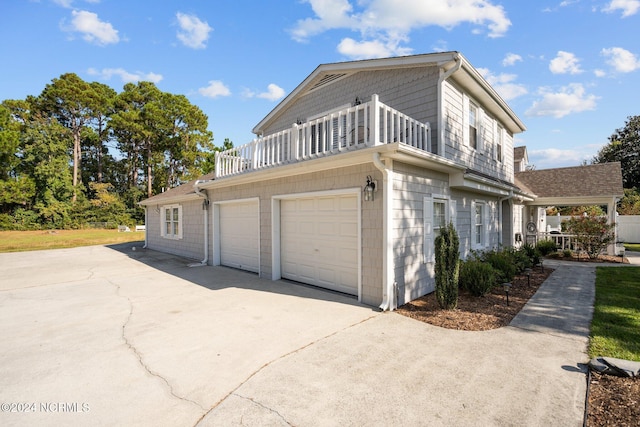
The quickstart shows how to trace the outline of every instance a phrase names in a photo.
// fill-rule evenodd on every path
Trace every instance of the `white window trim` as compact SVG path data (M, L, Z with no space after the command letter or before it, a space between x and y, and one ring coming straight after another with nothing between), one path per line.
M165 205L161 206L160 216L161 236L166 239L177 240L182 239L183 235L183 215L182 206L179 204L174 204L170 205ZM166 210L169 209L173 212L174 207L178 209L178 234L168 233L166 231Z
M504 140L505 142L504 128L501 124L496 121L495 124L496 129L495 134L495 155L494 157L498 163L504 163L504 155L505 157L504 148ZM502 155L498 159L498 146L502 147L501 148L500 153Z
M470 149L481 154L484 146L483 139L483 126L482 122L484 118L483 116L484 112L480 105L467 95L463 93L463 143ZM469 130L470 123L469 120L471 105L475 106L476 112L475 122L476 136L476 148L471 147L471 140Z
M437 235L435 231L433 222L434 208L434 203L445 203L445 224L452 222L455 228L457 228L456 221L456 201L449 196L438 194L430 194L423 197L423 222L424 226L423 245L423 263L435 263L435 239Z
M471 238L470 247L474 250L482 250L489 247L489 232L490 210L491 208L489 202L482 200L473 200L471 204L471 232L470 234ZM482 205L482 232L480 244L476 243L477 238L476 225L477 225L475 220L476 216L476 207L478 204Z

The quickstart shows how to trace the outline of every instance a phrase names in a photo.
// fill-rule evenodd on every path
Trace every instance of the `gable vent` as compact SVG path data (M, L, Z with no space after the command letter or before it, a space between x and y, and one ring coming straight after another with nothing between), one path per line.
M312 91L323 86L331 83L347 75L345 74L347 73L341 73L339 74L328 74L324 76L309 89L309 91Z

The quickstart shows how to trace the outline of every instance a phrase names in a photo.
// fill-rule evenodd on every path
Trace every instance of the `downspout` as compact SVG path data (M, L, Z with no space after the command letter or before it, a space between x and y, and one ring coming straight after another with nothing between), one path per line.
M438 128L438 139L437 154L443 157L445 156L445 126L443 122L444 120L444 110L445 102L444 97L445 93L444 88L444 81L461 68L462 62L460 56L456 54L455 60L456 64L449 70L443 74L441 74L438 80L437 91L438 89L438 116L437 120Z
M500 225L499 230L499 245L503 246L503 232L504 222L503 213L503 209L502 205L504 201L513 199L513 193L514 192L510 191L510 195L502 198L498 198L499 218ZM513 212L511 209L511 230L513 230ZM513 246L513 243L510 239L509 246ZM513 235L513 232L510 234Z
M146 230L146 225L150 224L149 223L148 216L148 207L146 206L144 206L145 214L145 242L143 248L144 249L146 249L148 246L148 230Z
M392 250L391 244L392 228L392 212L393 190L393 172L380 160L380 153L377 152L373 154L373 162L376 168L380 170L383 176L383 286L385 290L383 300L379 308L385 311L387 310L392 311L397 308L396 284L394 278L394 274Z
M209 254L208 235L208 224L209 200L207 192L200 189L199 185L208 181L201 180L197 180L194 184L193 188L196 194L204 199L203 201L204 223L204 257L199 264L190 264L189 267L202 266L206 266L208 263Z

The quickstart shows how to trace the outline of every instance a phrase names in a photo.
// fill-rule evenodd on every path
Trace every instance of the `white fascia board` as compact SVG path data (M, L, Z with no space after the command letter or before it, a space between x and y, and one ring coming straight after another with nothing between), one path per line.
M197 200L201 199L201 197L194 193L187 194L173 197L162 198L155 200L151 198L138 202L138 205L145 206L165 205Z
M460 173L450 176L450 187L488 195L506 197L511 195L513 188L482 177L475 177L471 178L464 173Z
M613 200L618 198L613 195L612 196L584 197L545 197L537 198L532 202L526 204L534 206L585 206L598 205L596 206L608 205Z

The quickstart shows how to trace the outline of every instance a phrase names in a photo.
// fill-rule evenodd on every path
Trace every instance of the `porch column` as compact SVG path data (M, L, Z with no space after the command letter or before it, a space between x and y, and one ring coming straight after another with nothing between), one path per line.
M616 198L613 198L607 206L608 221L611 225L616 223L616 209L617 207ZM616 255L616 244L618 240L618 231L617 226L614 229L614 239L612 243L608 245L607 250L607 255Z

